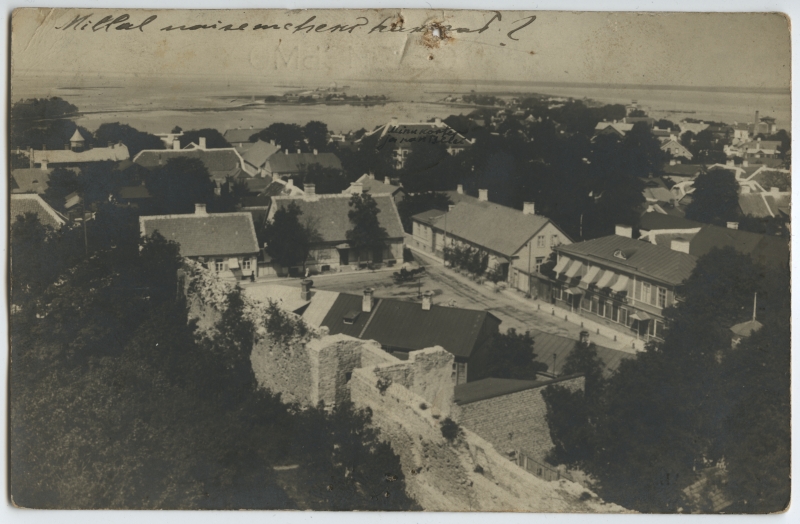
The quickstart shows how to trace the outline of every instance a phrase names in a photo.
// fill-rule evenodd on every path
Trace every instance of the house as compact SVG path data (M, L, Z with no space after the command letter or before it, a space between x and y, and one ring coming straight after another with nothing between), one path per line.
M152 196L144 184L132 186L124 186L120 188L117 197L117 201L121 204L135 207L141 211L148 209L152 202Z
M691 275L698 257L689 254L688 241L677 238L667 247L633 239L631 227L617 225L617 234L583 242L555 247L559 259L554 269L556 280L553 290L554 303L625 334L646 340L655 339L663 340L665 323L663 313L664 309L674 304L676 289Z
M43 171L56 167L74 167L84 163L91 162L112 161L116 162L127 160L130 156L127 146L120 143L101 148L97 147L84 150L78 145L74 149L52 150L29 150L28 153L31 168L38 166ZM78 140L73 142L80 144Z
M751 126L746 123L735 123L733 127L733 138L735 143L740 143L749 141L751 135L750 132Z
M539 374L553 379L563 375L563 368L569 355L579 343L589 344L589 331L582 331L580 340L531 329L530 333L534 340L535 352L539 361L548 364L548 371ZM622 361L635 357L635 353L627 352L598 345L595 345L596 352L603 365L603 373L606 377L610 377L620 365Z
M184 257L199 261L225 278L235 279L252 278L257 276L257 258L259 249L251 214L247 212L225 213L207 213L205 204L196 204L195 214L143 216L139 217L141 236L151 236L156 230L167 240L180 244L180 253Z
M58 229L66 223L65 217L56 211L37 194L10 194L9 211L10 222L12 225L18 216L23 216L27 213L33 213L39 218L39 222L44 226L50 227L54 229Z
M392 184L389 177L385 177L383 181L376 181L374 174L364 174L358 179L350 184L350 187L341 192L344 194L359 194L362 192L368 192L370 195L389 194L397 205L407 195L402 186Z
M392 152L396 168L401 169L414 144L419 143L438 144L445 148L449 154L454 155L471 146L474 142L446 124L439 118L435 118L433 122L407 123L400 123L397 118L392 118L390 122L363 135L356 143L379 149L389 148Z
M359 251L352 248L347 239L347 231L353 229L353 225L348 217L351 195L343 194L316 195L312 184L306 184L305 194L301 198L289 196L276 196L271 199L273 203L269 213L269 221L273 220L275 211L294 202L302 212L300 220L314 229L318 238L311 246L310 255L305 265L310 271L319 272L365 267L369 264L383 264L393 265L402 260L403 252L404 233L396 206L390 194L373 196L379 210L378 219L380 226L386 229L388 236L383 249L369 250L364 249ZM299 268L287 268L291 272Z
M743 158L752 164L767 164L771 166L776 166L781 164L780 157L780 150L781 142L777 141L769 141L759 138L754 141L747 142L741 145L740 148Z
M260 169L263 176L271 176L274 178L280 178L285 180L301 174L312 164L317 164L324 168L329 168L338 170L342 170L341 160L334 153L319 153L316 149L309 153L303 153L299 150L295 153L291 153L285 149L283 154L278 153L271 155Z
M387 298L375 298L373 289L367 288L362 296L340 293L330 306L321 323L332 335L342 333L361 339L378 341L384 350L403 360L407 360L409 352L429 347L440 346L455 356L453 377L456 384L461 384L473 379L491 359L490 346L492 336L499 331L500 320L490 312L437 305L433 303L432 292L426 292L421 303Z
M159 150L142 150L132 159L135 163L147 169L152 169L166 165L169 160L176 158L196 158L202 162L218 186L226 182L228 177L236 178L243 174L247 177L256 175L255 170L246 165L238 151L234 148L218 148L206 149L206 137L199 137L199 144L191 144L182 150L178 141L174 142L173 149Z
M224 131L223 138L234 147L239 147L251 143L249 138L259 132L252 127L246 128L228 129Z
M759 111L756 111L753 126L752 124L751 132L752 136L756 136L760 134L767 135L771 135L777 133L777 127L775 118L771 117L759 117Z
M715 248L732 247L738 252L750 256L755 263L768 267L789 267L789 245L783 238L739 230L736 222L729 223L729 227L722 227L655 213L645 213L640 220L640 239L661 246L668 247L676 237L685 243L681 245L691 255L701 257Z
M442 257L444 247L466 246L486 253L489 257L489 270L499 266L503 274L503 280L507 280L513 288L534 294L536 285L534 281L540 274L540 269L555 246L571 243L571 239L548 218L535 214L534 203L525 203L522 211L488 202L488 190L480 189L478 199L463 193L463 189L460 185L454 195L447 193L455 203L448 212L433 210L412 216L412 247Z
M705 166L701 164L683 164L680 160L672 159L668 165L664 165L661 170L665 177L676 183L683 180L696 178L701 173L705 172Z
M673 136L670 137L662 140L661 150L669 154L671 158L683 158L690 161L693 157L692 153Z
M603 121L596 124L595 131L595 136L609 134L618 135L616 136L623 137L628 132L633 129L634 123L618 122L617 121L611 122Z

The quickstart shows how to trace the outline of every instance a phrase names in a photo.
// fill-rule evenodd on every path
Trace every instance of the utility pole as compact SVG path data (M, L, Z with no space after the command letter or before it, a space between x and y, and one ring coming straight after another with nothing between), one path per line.
M532 239L530 239L528 243L529 250L528 265L528 293L529 296L532 296L532 280L531 267L532 245Z
M84 236L85 252L86 259L88 260L89 256L88 243L87 229L86 224L87 219L86 216L86 211L85 200L82 200L81 204L82 212L82 220Z

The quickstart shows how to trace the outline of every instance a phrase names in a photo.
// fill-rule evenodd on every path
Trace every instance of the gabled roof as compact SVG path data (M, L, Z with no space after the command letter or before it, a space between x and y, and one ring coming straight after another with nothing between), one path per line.
M596 133L598 133L611 128L617 132L621 135L623 135L632 130L634 125L633 123L615 122L599 122L595 128Z
M79 152L66 149L58 150L33 150L33 162L40 165L43 161L49 164L74 163L106 161L122 161L129 158L129 152L126 145L119 143L109 147L99 148L94 148Z
M201 256L219 256L257 253L259 249L251 214L247 212L221 213L172 215L148 216L140 217L140 228L142 236L148 236L157 231L168 240L179 243L181 255L186 257Z
M643 195L647 201L665 202L669 202L677 197L670 190L663 187L646 187L643 191Z
M448 212L437 209L431 209L418 214L412 216L412 220L414 220L425 223L430 224L434 220Z
M706 225L693 238L690 245L690 253L699 257L705 255L714 248L719 248L730 246L740 253L748 255L757 263L767 266L779 265L783 266L789 264L789 247L788 242L778 237L710 225Z
M376 180L373 175L365 174L360 177L355 182L351 183L351 187L355 184L361 184L363 190L368 191L371 195L384 194L389 194L393 195L402 189L400 186L387 183L387 179L382 180ZM350 188L343 190L343 193L350 193Z
M17 217L29 212L34 213L38 216L39 220L42 225L51 227L57 229L66 223L65 219L49 205L37 194L12 194L11 196L9 209L10 221L13 224Z
M778 141L754 140L741 145L745 148L749 150L776 150L780 148L782 142Z
M704 170L704 166L700 164L677 164L673 165L666 165L662 167L661 171L666 174L674 176L680 176L693 177L703 172Z
M348 216L348 212L352 209L349 205L351 195L333 194L306 196L301 198L280 196L274 196L270 219L278 208L288 206L290 202L295 202L303 213L300 218L301 222L310 221L324 242L346 242L346 232L354 227ZM390 195L375 195L373 197L380 211L377 217L380 225L385 228L390 239L404 238L404 233L398 212L395 204Z
M472 201L465 200L454 205L453 209L438 217L429 219L429 223L438 229L496 253L509 257L515 254L529 239L551 221L547 218L539 215L525 214L521 211L490 202L476 199Z
M205 166L212 178L221 182L228 176L236 176L242 167L242 160L235 148L216 148L212 149L153 150L143 150L134 158L134 162L146 168L150 169L165 165L170 159L182 157L199 159Z
M480 345L488 334L484 329L484 324L488 322L499 326L500 320L489 312L476 310L446 307L433 304L430 310L423 310L420 303L391 299L374 299L374 304L370 313L362 312L362 296L340 293L323 320L322 325L328 327L331 335L341 333L365 340L375 340L385 347L398 350L411 351L432 347L438 345L458 357L468 358L474 349ZM353 323L344 323L344 317L357 313Z
M251 136L258 133L259 131L251 128L247 129L228 129L223 133L223 137L229 144L248 142Z
M245 162L257 168L259 168L265 164L268 158L269 158L280 150L281 146L268 142L258 140L244 151L241 155Z
M697 257L652 244L647 242L616 235L612 235L592 240L556 247L556 251L567 256L582 258L597 264L612 267L621 273L636 274L650 278L673 285L678 285L690 276L695 266ZM625 253L625 259L614 255L619 252Z
M314 164L318 164L324 168L342 169L341 161L334 153L319 153L315 155L314 153L291 153L287 154L279 153L269 157L266 163L270 172L275 173L287 173L292 174L299 173L308 166Z
M538 356L538 360L549 365L548 372L560 375L567 358L579 342L574 339L549 333L534 330L530 332L534 339L534 351ZM630 358L634 358L636 354L595 345L598 356L605 365L603 371L606 376L610 376L619 366L622 361ZM555 367L553 370L553 358L555 354Z
M12 186L12 193L32 193L43 194L48 187L50 174L53 170L51 167L45 170L38 168L21 168L11 170Z

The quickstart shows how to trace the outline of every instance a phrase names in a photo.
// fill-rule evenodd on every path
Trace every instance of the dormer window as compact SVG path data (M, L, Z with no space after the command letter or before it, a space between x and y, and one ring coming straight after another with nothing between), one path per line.
M623 260L627 260L627 258L622 250L616 250L613 255L615 257Z
M360 313L360 310L354 310L349 312L343 317L343 321L345 324L352 325L356 321Z

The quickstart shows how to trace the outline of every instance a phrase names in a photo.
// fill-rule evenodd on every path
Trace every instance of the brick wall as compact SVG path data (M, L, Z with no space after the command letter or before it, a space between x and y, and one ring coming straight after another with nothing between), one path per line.
M521 452L537 460L541 461L553 446L546 420L546 407L542 394L543 386L456 406L453 417L463 426L471 430L493 444L498 452L510 457L509 453ZM566 387L571 390L584 389L584 376L557 381L558 385Z

